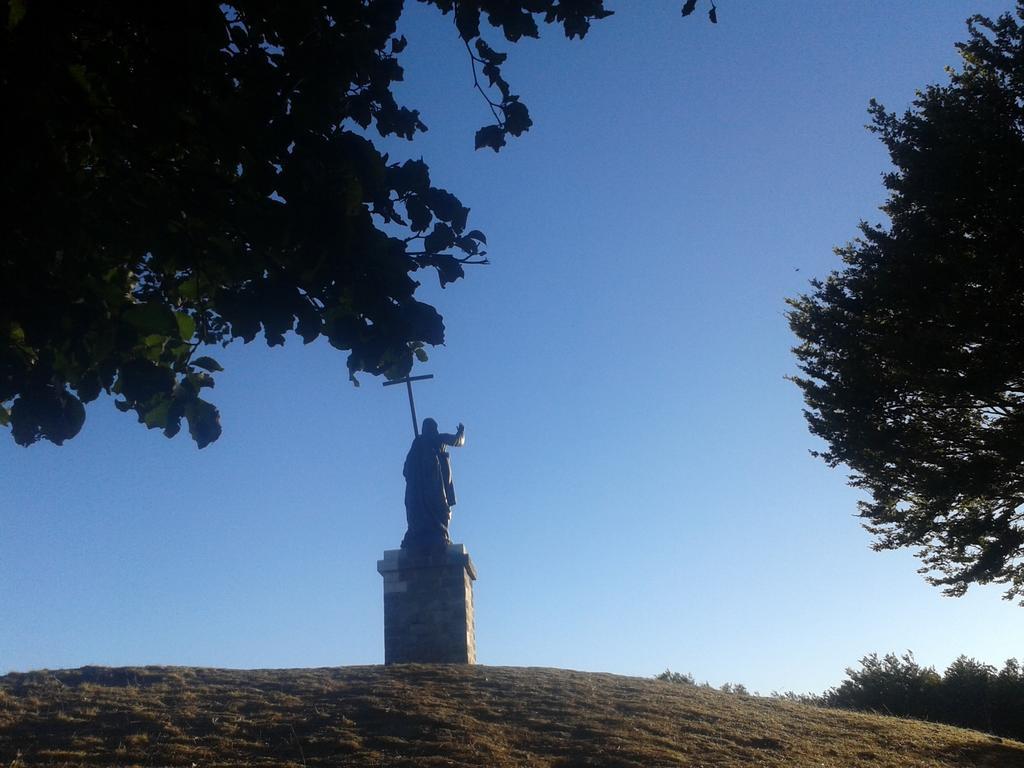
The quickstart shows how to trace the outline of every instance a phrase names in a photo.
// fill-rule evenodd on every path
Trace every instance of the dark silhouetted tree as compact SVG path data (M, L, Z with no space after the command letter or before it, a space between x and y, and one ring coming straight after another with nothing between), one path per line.
M425 128L418 111L397 104L392 87L404 77L399 57L407 41L396 32L404 0L59 3L45 0L6 0L0 19L0 168L0 233L0 420L23 446L44 438L59 444L80 432L87 404L104 392L115 395L118 408L172 437L185 421L199 448L218 438L219 411L201 396L221 367L202 347L263 336L269 345L280 345L291 331L308 343L321 336L347 355L348 372L399 377L445 337L442 318L433 307L416 299L417 272L433 270L443 287L463 277L465 264L484 262L485 236L468 225L468 210L455 195L433 184L424 161L391 162L367 136L411 138ZM506 54L491 47L481 31L489 25L510 42L538 36L541 25L559 25L568 38L583 38L594 21L611 15L600 0L422 0L452 18L494 122L476 132L476 147L497 149L531 127L530 113L501 74Z
M790 325L802 342L795 350L803 375L795 379L803 392L811 431L825 440L828 449L819 454L833 467L844 463L852 470L851 483L871 495L859 508L878 550L914 546L931 583L943 586L947 594L962 595L971 583L1008 583L1007 599L1024 596L1024 532L1021 507L1024 502L1024 31L1024 2L1013 15L969 19L969 39L958 46L964 64L944 85L925 88L901 117L872 102L873 129L888 148L895 169L886 175L888 226L861 224L862 237L838 251L847 265L791 302Z
M1024 671L1016 659L1009 659L996 677L992 685L992 699L990 707L993 723L993 732L1009 736L1018 740L1024 740Z
M993 731L992 703L993 697L993 684L996 674L996 668L961 655L946 670L942 677L940 700L932 705L932 715L935 719L983 731Z

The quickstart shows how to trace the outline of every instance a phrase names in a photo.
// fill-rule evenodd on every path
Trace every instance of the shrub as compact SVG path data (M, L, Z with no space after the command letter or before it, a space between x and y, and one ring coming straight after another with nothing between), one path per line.
M692 675L688 673L682 674L667 669L658 675L654 678L668 682L690 685L696 685L695 680Z

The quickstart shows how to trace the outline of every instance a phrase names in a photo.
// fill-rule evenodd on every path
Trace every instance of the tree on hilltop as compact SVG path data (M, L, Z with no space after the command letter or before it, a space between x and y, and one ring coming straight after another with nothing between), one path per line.
M878 549L915 548L930 582L959 597L972 583L1007 583L1007 599L1024 597L1024 209L1024 19L1024 2L1018 1L1016 12L991 20L977 15L968 21L969 40L958 45L963 68L950 72L948 84L930 86L918 94L909 111L897 116L872 101L873 129L887 147L895 169L883 177L890 196L882 209L890 221L889 226L861 224L861 237L837 251L847 265L822 281L812 281L812 292L791 300L790 325L801 342L795 350L803 375L795 378L803 393L810 430L828 444L820 454L831 466L845 464L852 470L851 484L871 496L859 508Z
M4 106L0 192L0 421L23 446L42 438L59 444L80 432L87 404L105 391L147 426L174 436L184 421L200 449L220 436L219 411L202 396L221 366L200 349L262 334L269 345L280 345L291 331L308 343L322 336L347 355L348 372L403 377L428 346L443 343L445 326L435 308L417 299L418 272L433 271L443 287L464 277L464 266L486 261L484 234L468 225L468 209L454 194L434 184L425 161L391 162L367 135L410 139L426 129L418 111L398 104L392 87L404 77L399 57L407 41L396 32L404 0L327 0L278 3L249 0L184 4L124 2L63 4L7 0L0 21L0 97ZM452 18L493 121L476 132L476 148L498 149L531 126L528 109L501 74L506 54L491 47L482 30L488 25L510 42L539 35L541 25L558 25L568 38L584 38L593 22L611 15L600 0L420 0Z

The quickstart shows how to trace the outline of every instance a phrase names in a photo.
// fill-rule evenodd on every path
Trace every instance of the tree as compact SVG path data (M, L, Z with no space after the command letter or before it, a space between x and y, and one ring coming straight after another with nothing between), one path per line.
M932 667L920 667L910 651L900 657L890 653L879 659L878 654L869 654L860 660L861 669L846 668L848 678L837 687L829 690L823 696L825 704L829 706L884 713L898 716L928 719L934 702L938 701L942 679Z
M880 659L876 653L862 658L860 669L847 668L847 679L821 696L787 697L807 703L863 711L879 712L971 728L1015 739L1024 735L1024 680L1019 663L1014 659L1007 660L1002 670L963 655L953 661L941 676L931 667L921 667L909 651L902 656L888 654Z
M890 196L883 207L889 226L861 224L861 237L837 251L846 267L813 284L811 292L790 301L789 323L801 342L795 351L803 375L794 378L803 393L810 430L828 444L818 455L834 467L843 463L852 470L851 483L871 496L858 506L878 550L914 546L930 582L959 597L973 583L1008 583L1006 598L1024 597L1024 293L1024 30L1024 2L995 21L977 15L968 21L969 39L958 46L963 68L949 73L949 83L919 92L910 110L899 117L872 101L873 128L888 149L894 169L883 177Z
M993 689L997 670L992 666L960 654L946 670L942 677L940 701L935 703L932 708L937 714L936 719L979 730L993 731Z
M468 225L468 210L455 195L433 184L424 161L393 162L375 146L369 132L408 139L426 128L417 111L397 104L391 87L404 76L398 59L407 41L396 33L403 0L329 0L280 3L246 0L184 4L121 2L63 4L9 0L0 23L0 101L3 105L0 196L0 420L22 446L43 438L59 444L80 432L87 404L105 391L147 426L174 436L184 420L200 449L219 437L218 409L201 396L221 367L203 347L263 335L269 345L282 344L290 331L308 343L321 336L347 355L348 372L400 377L445 337L442 318L433 307L416 299L416 272L434 270L442 287L463 277L465 264L485 263L485 235ZM528 111L501 74L506 55L493 49L480 32L484 19L510 42L539 35L540 24L560 24L568 38L584 38L592 21L611 15L600 0L423 0L452 17L494 121L476 132L476 146L497 149L532 125Z
M665 671L655 676L655 679L678 684L692 685L696 685L694 678L690 673L682 673L674 672L667 668Z

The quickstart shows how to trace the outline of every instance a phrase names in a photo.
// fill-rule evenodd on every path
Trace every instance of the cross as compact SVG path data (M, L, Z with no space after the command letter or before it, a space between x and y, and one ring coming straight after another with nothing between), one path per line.
M407 385L407 389L413 424L415 437L419 437L418 424L413 396L412 383L414 381L424 380L433 378L432 374L417 376L408 376L404 378L391 381L384 382L382 386L387 386L404 383Z

